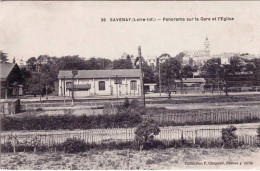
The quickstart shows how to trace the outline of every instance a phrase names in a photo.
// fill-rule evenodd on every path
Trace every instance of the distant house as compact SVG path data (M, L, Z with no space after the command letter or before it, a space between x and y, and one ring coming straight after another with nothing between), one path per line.
M22 95L23 93L22 85L20 85L21 80L22 78L22 74L17 64L13 63L0 63L0 80L1 94L1 98L7 98L11 96L15 96Z
M185 78L181 80L175 80L175 88L176 92L181 92L181 91L185 93L200 93L204 92L204 87L206 82L204 78Z
M71 96L73 87L74 87L74 97L93 96L103 95L110 96L137 96L141 95L140 78L141 74L139 69L120 69L116 70L78 70L78 74L74 78L74 84L72 84L72 70L63 70L59 71L58 80L59 78L59 91L58 96Z

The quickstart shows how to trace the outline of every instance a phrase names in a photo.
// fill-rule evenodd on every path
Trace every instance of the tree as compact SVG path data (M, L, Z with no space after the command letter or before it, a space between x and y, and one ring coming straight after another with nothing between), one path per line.
M186 55L182 52L180 53L175 56L176 60L178 60L182 65L183 61L183 57Z
M144 76L144 83L152 83L156 82L155 73L154 69L150 66L143 60L142 65L142 69ZM139 65L138 66L137 64L136 69L139 69Z
M169 98L171 98L171 92L173 88L175 78L176 79L180 79L180 77L181 63L175 58L170 57L170 58L165 61L165 62L161 64L161 75L162 83L167 89Z
M30 71L35 71L36 69L36 65L37 59L34 57L29 58L26 62L28 67Z
M0 62L3 63L7 63L8 61L8 56L7 55L9 54L2 52L4 51L0 51Z
M203 66L202 69L203 73L202 78L203 76L206 80L206 84L210 84L213 93L213 87L220 87L221 76L223 75L223 68L221 68L221 59L219 58L211 58L213 59L209 59Z
M208 78L216 78L216 77L218 74L218 72L220 68L221 63L221 59L219 58L213 58L211 59L210 59L203 65L202 70L205 71L205 76Z
M244 63L243 59L237 56L235 56L231 58L230 61L229 72L233 74L237 73L242 71L244 67L244 66L243 62Z
M197 70L193 68L191 68L193 67L189 65L185 65L182 69L182 76L185 78L192 78L193 76L193 72L196 72Z
M16 63L15 57L14 56L13 61L12 63Z
M193 66L194 61L193 58L189 58L189 62L188 65Z
M125 59L121 59L115 60L113 62L113 69L133 69L133 65L131 59L129 58Z
M231 126L227 128L223 128L221 132L222 132L222 137L221 137L223 142L223 146L221 147L226 148L233 148L237 146L237 134L236 136L235 132L237 129L236 127L232 126Z
M28 90L28 83L27 82L32 76L31 72L29 71L25 68L22 68L20 69L22 77L22 82L21 82L23 85L24 90Z
M43 93L44 86L41 80L41 74L39 73L34 73L31 78L28 79L26 83L27 91L27 93L32 94L35 96L40 94L44 94Z
M90 59L86 61L88 70L98 70L111 69L112 61L108 59L102 58L95 58L94 57L90 58Z
M203 71L205 71L205 73L204 77L205 77L207 82L209 83L210 82L213 84L218 85L218 87L222 86L222 83L224 83L226 94L228 97L228 87L233 86L230 84L232 83L228 81L230 76L231 78L233 74L234 75L243 71L244 66L243 62L244 63L242 58L235 56L230 58L230 64L228 65L221 65L221 59L219 58L214 58L209 60L205 63L203 67Z
M144 120L137 128L135 131L135 139L139 148L141 152L146 144L147 145L148 145L153 143L154 137L154 136L159 134L160 130L160 129L156 122L152 120Z

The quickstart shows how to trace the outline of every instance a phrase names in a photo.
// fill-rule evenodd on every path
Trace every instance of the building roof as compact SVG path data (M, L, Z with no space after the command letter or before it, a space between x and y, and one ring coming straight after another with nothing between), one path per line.
M0 78L1 80L5 80L9 75L13 69L16 65L15 63L0 63Z
M200 82L205 83L206 82L204 78L187 78L182 80L184 84L185 83L199 83ZM175 82L181 82L181 80L175 80Z
M78 70L78 74L73 78L113 78L117 76L117 77L126 78L134 78L139 77L141 76L140 71L139 69L116 69L114 70ZM70 70L60 70L58 76L59 79L66 78L72 78L72 71Z

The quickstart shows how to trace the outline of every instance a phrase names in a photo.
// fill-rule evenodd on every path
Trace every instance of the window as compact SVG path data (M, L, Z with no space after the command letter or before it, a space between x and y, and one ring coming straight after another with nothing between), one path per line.
M130 82L130 86L131 90L137 90L137 81L133 80Z
M69 91L72 87L72 82L66 82L66 91Z
M99 81L99 90L105 90L105 81Z

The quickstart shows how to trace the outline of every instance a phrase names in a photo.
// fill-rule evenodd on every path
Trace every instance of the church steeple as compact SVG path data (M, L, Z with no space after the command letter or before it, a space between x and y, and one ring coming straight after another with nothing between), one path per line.
M204 43L205 52L206 51L207 51L209 56L210 54L210 43L207 36L206 39Z

